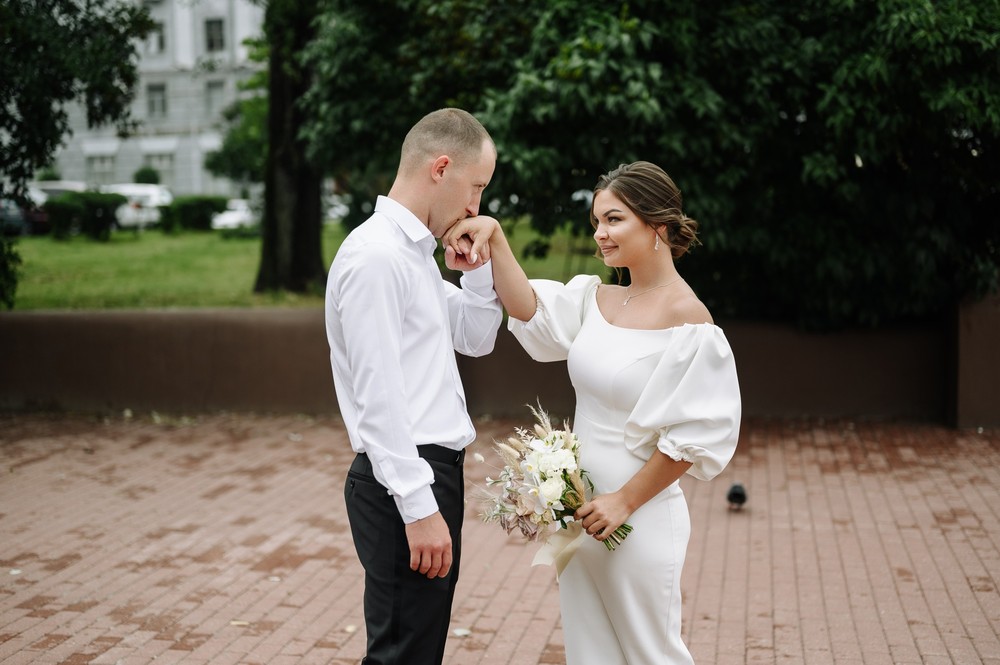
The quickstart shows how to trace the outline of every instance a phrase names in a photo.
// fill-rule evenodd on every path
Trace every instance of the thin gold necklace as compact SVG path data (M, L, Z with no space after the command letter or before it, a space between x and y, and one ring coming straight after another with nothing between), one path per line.
M656 286L652 287L634 295L629 294L630 285L626 287L626 298L622 304L623 307L627 305L632 298L637 297L656 289L663 288L672 284L680 280L681 278L679 275L678 277L666 283Z

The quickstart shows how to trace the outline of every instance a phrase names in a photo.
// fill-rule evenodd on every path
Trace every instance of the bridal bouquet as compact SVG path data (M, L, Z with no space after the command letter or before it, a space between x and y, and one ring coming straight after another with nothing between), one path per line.
M497 522L510 535L516 528L529 541L546 540L552 532L551 525L557 525L564 530L573 520L574 513L594 491L586 471L579 467L579 440L565 422L564 429L554 429L547 414L542 410L529 406L537 421L532 430L516 428L515 435L502 442L495 442L494 448L505 465L496 479L486 477L488 487L501 487L499 495L487 492L486 507L481 516L485 522ZM633 529L628 523L621 525L603 542L609 551L614 551Z

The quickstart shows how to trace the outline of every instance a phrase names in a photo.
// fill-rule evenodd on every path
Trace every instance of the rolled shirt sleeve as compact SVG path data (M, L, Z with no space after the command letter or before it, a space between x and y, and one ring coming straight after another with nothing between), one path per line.
M480 357L493 352L499 326L502 320L502 307L495 291L491 263L487 261L483 266L463 273L460 288L448 282L443 282L445 291L454 349L458 352L471 357Z
M405 266L401 265L392 246L368 242L357 256L343 256L342 267L331 279L330 291L335 301L339 320L350 321L350 325L338 326L343 344L331 344L333 366L350 367L350 373L334 372L335 386L346 423L352 428L371 460L375 477L393 496L404 522L411 522L433 514L438 508L431 489L433 473L429 465L419 457L412 436L413 427L407 409L406 382L401 361L403 320L410 284Z
M328 277L326 299L326 326L335 390L353 450L369 455L375 478L393 498L403 521L410 524L439 510L431 488L434 476L431 466L417 454L421 446L432 444L459 451L475 439L475 428L469 416L455 354L482 355L492 350L503 311L493 288L492 266L486 265L462 275L462 289L444 281L433 255L437 242L425 224L399 203L380 195L373 216L352 231L339 248Z

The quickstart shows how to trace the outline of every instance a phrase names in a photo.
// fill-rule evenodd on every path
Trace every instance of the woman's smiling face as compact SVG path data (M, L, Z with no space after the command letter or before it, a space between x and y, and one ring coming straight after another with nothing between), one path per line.
M592 207L592 222L596 227L593 236L603 257L605 264L610 267L626 267L647 256L649 252L654 251L655 232L613 193L608 190L600 190L595 195Z

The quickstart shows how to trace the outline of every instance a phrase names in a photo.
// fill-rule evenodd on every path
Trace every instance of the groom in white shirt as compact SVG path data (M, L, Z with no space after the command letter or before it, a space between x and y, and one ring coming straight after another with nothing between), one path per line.
M478 214L482 193L493 175L497 150L487 131L472 115L449 107L430 113L414 125L403 142L398 173L387 196L379 196L372 216L347 236L331 266L326 293L326 327L338 404L356 457L345 484L345 498L356 550L365 572L366 665L437 665L442 663L460 557L464 494L463 468L464 448L475 439L454 352L475 357L491 353L502 316L489 264L477 256L463 257L446 248L446 266L463 272L460 289L444 280L433 257L438 238L457 221Z

